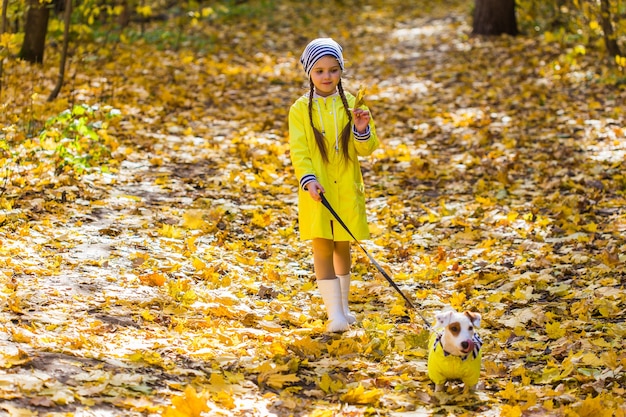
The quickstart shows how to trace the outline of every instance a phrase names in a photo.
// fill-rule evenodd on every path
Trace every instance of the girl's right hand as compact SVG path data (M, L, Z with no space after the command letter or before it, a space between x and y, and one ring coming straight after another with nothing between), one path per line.
M312 181L307 184L307 190L314 201L320 202L321 198L320 193L324 193L325 191L321 184L316 181Z

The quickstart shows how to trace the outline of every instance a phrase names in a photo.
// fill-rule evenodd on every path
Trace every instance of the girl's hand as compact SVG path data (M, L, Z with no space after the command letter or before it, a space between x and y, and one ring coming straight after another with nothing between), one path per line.
M321 184L319 182L315 181L311 181L306 185L307 189L311 197L314 201L320 202L321 198L320 193L324 193L325 191Z
M353 109L354 122L356 130L360 133L365 133L365 132L370 121L370 115L369 111L362 109Z

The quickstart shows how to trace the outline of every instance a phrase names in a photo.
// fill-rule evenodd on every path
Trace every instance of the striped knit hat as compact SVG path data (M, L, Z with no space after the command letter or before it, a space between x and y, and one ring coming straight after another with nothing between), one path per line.
M307 76L310 76L310 73L315 63L321 58L325 56L331 56L337 59L342 71L344 70L344 61L342 53L342 47L337 42L330 38L319 38L310 42L306 47L300 59L302 65Z

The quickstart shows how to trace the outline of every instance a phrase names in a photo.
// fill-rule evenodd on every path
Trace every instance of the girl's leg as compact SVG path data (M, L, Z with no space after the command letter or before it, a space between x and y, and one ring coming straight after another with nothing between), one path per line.
M337 276L341 275L345 275L350 273L351 265L350 246L350 242L346 241L342 241L340 242L334 242L333 263L334 261L334 271Z
M348 304L350 289L350 275L351 265L350 242L346 241L339 242L335 242L333 255L335 274L339 279L341 288L343 311L347 321L351 324L356 322L356 317L350 312Z
M313 256L315 273L317 281L322 280L335 279L336 277L334 263L334 241L327 239L317 238L313 240Z
M341 284L335 273L333 258L335 250L335 245L332 240L317 238L313 240L313 254L315 271L318 287L326 308L328 317L327 331L332 332L342 332L348 330L350 324L344 315L342 300Z

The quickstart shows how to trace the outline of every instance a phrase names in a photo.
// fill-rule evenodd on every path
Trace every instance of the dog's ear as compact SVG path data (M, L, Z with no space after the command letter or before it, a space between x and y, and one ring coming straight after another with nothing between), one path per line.
M445 312L441 312L436 315L436 326L434 327L444 327L450 324L454 311L447 311Z
M475 327L480 327L481 320L481 316L479 313L468 311L466 311L465 314L470 320Z

